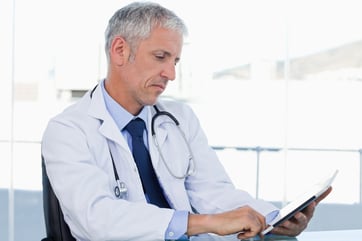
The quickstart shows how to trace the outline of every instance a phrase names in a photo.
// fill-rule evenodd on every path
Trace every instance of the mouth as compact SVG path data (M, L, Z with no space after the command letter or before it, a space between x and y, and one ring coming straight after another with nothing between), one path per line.
M162 92L166 89L166 85L161 83L157 83L159 84L152 84L152 86L156 88L160 91Z

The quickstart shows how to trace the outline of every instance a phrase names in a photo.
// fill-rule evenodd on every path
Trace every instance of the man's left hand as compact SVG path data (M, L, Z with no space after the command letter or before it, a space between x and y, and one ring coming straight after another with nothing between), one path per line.
M300 212L296 213L294 216L277 227L275 227L272 231L273 234L291 236L295 236L299 235L302 231L306 229L309 222L313 216L316 205L327 196L328 196L331 191L332 191L332 187L329 187L323 194L308 206Z

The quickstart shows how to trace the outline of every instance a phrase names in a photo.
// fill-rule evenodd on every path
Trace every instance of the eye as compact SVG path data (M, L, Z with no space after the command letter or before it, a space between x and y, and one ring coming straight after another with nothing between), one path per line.
M161 60L160 61L165 59L165 55L163 54L156 54L155 57L157 60Z
M179 62L180 60L181 59L177 58L174 63L175 67Z

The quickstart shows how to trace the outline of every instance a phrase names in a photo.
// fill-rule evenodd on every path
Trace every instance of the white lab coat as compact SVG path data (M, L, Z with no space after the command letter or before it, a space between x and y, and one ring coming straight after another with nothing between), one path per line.
M44 157L50 182L60 202L66 221L69 225L74 236L79 240L163 240L165 233L174 211L170 209L162 209L147 203L142 189L142 185L133 158L126 141L106 109L101 89L97 86L91 98L89 92L77 103L70 107L50 121L44 133L42 144L42 153ZM191 212L206 213L214 213L232 209L245 205L249 205L264 215L276 209L268 203L254 199L244 191L236 190L225 172L214 151L208 145L206 137L200 126L198 119L187 105L181 103L160 101L157 105L161 110L165 110L173 114L179 121L193 152L196 166L195 174L184 179L174 178L167 170L161 159L152 139L150 128L148 125L149 149L153 164L158 177L172 208L178 210L187 210ZM167 117L160 117L155 125L157 135L164 157L175 174L180 175L185 174L189 162L188 153L183 140L177 129ZM125 183L128 190L128 196L126 200L116 198L113 191L116 184L109 149L111 149L120 180ZM148 119L149 125L155 110L150 107ZM240 170L241 176L244 170Z

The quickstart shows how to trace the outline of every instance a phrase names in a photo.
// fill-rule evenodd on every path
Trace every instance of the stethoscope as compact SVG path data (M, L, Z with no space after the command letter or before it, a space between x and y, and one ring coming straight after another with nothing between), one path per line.
M161 159L169 173L176 179L183 179L194 174L196 169L193 153L184 133L180 126L179 121L170 113L166 111L160 111L156 105L152 105L156 112L153 116L151 122L151 132L153 140ZM166 161L163 154L160 146L158 142L156 133L155 128L155 123L157 118L162 117L160 116L165 116L172 120L177 128L185 143L189 153L188 158L188 166L186 171L184 174L180 175L175 174ZM125 183L120 180L115 164L111 149L108 144L108 146L113 167L114 175L116 181L116 185L114 188L114 193L117 198L123 199L127 199L128 190ZM90 98L92 98L93 93L98 85L96 85L90 93Z

